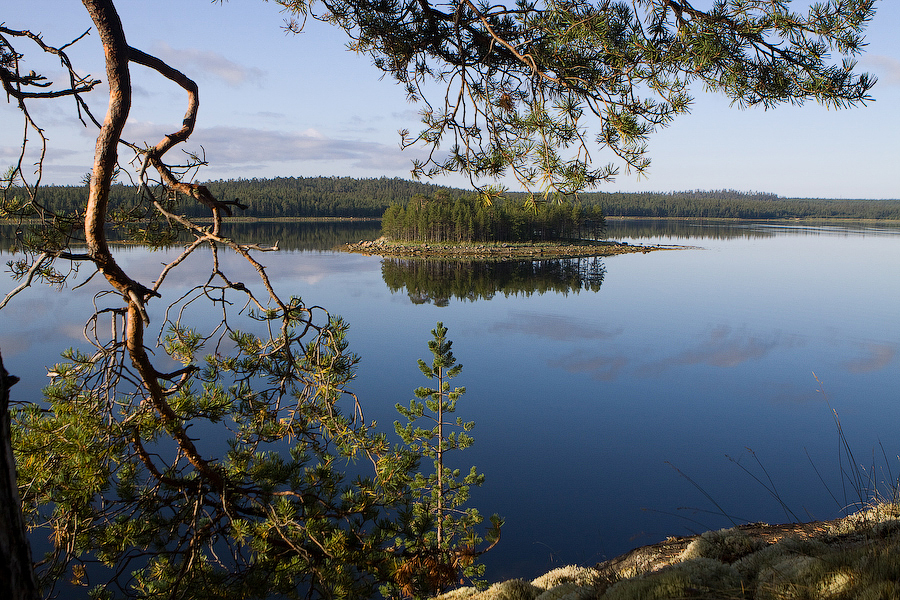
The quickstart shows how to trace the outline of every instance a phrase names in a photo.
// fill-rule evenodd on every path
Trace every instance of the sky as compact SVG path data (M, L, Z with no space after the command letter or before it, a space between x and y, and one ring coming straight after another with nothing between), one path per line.
M230 0L221 4L207 0L117 0L129 44L161 58L199 82L200 109L196 131L184 148L197 152L202 147L209 164L197 176L198 180L246 178L333 176L410 178L411 159L423 156L423 149L400 150L398 129L419 130L419 105L409 103L403 90L373 66L369 57L346 50L347 35L333 26L310 20L302 35L286 34L280 6L260 0ZM853 109L829 110L814 103L763 110L731 107L727 98L698 91L692 110L649 138L650 168L645 178L623 172L600 191L670 191L727 189L773 193L787 197L830 198L900 198L900 35L900 0L879 0L877 14L868 29L866 53L859 58L859 70L874 74L879 80L872 92L875 101ZM96 132L77 121L73 99L33 102L30 111L50 139L43 183L77 184L90 169ZM135 97L125 138L155 144L163 134L178 130L186 108L186 95L170 82L136 64L132 69ZM40 32L48 44L66 44L92 26L79 0L5 1L0 20L6 27ZM22 138L22 119L14 103L0 104L0 167L14 164ZM104 80L103 54L97 36L93 33L68 50L78 71ZM28 51L27 68L65 82L59 62L38 55L20 40L16 49ZM105 111L107 89L102 85L86 97L100 119ZM445 176L433 183L470 188L469 180ZM598 164L615 158L595 151ZM693 5L702 9L712 1L697 0ZM797 11L807 2L794 2Z

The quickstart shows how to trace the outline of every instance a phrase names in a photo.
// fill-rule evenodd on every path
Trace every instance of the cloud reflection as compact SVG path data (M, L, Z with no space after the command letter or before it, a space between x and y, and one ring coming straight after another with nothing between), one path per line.
M865 356L844 362L843 365L850 373L858 374L869 373L883 369L893 362L897 353L897 346L892 344L872 343L868 343L864 345Z
M319 254L307 254L290 250L281 250L273 252L257 252L252 255L268 272L277 274L276 288L281 290L288 289L291 284L298 281L311 285L319 283L335 272L347 273L364 271L370 268L367 262L354 255L347 254L330 261L321 261ZM180 253L180 247L153 251L143 247L118 246L113 249L117 261L137 280L147 284L154 281L161 273L164 265L176 259ZM213 254L206 248L200 248L174 270L170 271L166 278L167 287L177 294L183 289L204 283L209 280L213 264ZM220 248L218 258L221 269L234 281L240 281L266 299L267 295L257 272L245 259L226 248ZM262 239L260 243L264 245L277 241ZM214 285L221 281L216 279Z
M10 357L27 354L35 348L45 345L52 345L54 354L49 357L48 362L58 362L59 358L59 351L84 341L83 333L84 323L77 315L83 315L86 321L87 315L85 311L75 308L67 301L60 301L56 298L48 299L37 296L33 290L25 290L12 300L4 309L4 325L0 330L0 349L4 356Z
M657 374L671 367L702 364L725 368L734 367L746 362L761 360L771 352L780 349L789 349L802 346L806 343L797 335L782 335L779 331L765 337L749 333L743 329L736 331L725 325L721 325L712 330L707 337L696 346L678 353L671 357L645 367L644 374Z
M489 329L492 333L508 333L529 335L557 341L569 341L607 339L620 335L624 329L620 327L609 329L587 323L581 320L557 315L545 315L523 312L511 313L508 320L495 322Z
M593 355L582 350L578 350L563 357L548 361L548 367L561 368L571 374L582 373L587 374L597 381L614 381L628 362L625 358L620 356L610 357Z

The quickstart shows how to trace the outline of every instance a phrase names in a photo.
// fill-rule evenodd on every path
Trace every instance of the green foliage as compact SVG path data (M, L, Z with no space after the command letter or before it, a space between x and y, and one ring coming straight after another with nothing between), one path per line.
M357 598L371 596L380 586L388 595L420 597L465 578L474 581L482 574L478 510L464 507L471 487L485 479L473 469L466 475L444 465L445 453L470 446L473 422L447 422L464 388L449 389L449 379L460 373L441 323L434 332L432 365L418 364L438 385L419 389L409 408L397 407L410 423L395 427L405 445L394 447L362 417L360 406L347 388L359 359L348 351L347 324L333 317L308 340L294 331L310 327L309 310L295 298L284 311L270 310L254 315L263 326L279 325L280 334L270 338L234 329L216 353L201 357L210 338L175 322L164 339L164 351L183 368L160 377L172 382L164 392L168 409L159 407L117 371L117 351L88 354L70 350L52 370L44 404L25 404L13 413L13 444L28 527L46 533L53 543L39 573L45 591L90 584L93 596L105 598ZM423 457L434 462L435 472L415 472ZM486 538L494 544L500 533L496 516ZM425 430L412 422L430 418L434 428Z
M789 199L766 193L751 193L729 190L625 193L621 192L598 192L583 194L578 197L587 206L600 205L608 217L658 217L683 218L687 217L757 219L820 218L868 219L900 219L900 201L895 200L833 199Z
M205 183L219 197L236 198L248 205L242 216L260 218L395 217L402 210L407 210L415 197L469 198L471 192L395 179L312 178L240 179ZM706 191L692 190L667 192L596 192L579 194L578 200L583 208L591 210L601 209L606 216L742 218L764 219L785 218L829 218L900 219L900 200L790 199L771 194L720 190ZM503 206L501 196L512 202L508 209L522 209L525 219L533 216L535 206L542 207L547 202L534 202L534 196L512 192L505 192L486 201L478 199L451 215L442 230L448 240L475 240L473 212L478 207ZM78 220L88 192L83 186L40 186L38 194L41 205L57 214L61 224L67 214ZM13 229L2 237L11 241L21 237L30 240L30 246L60 247L65 240L62 229L44 226L23 225L18 236ZM0 206L0 218L37 217L26 201L27 191L13 187L5 191ZM122 215L132 215L140 222L139 215L129 210L136 197L130 187L113 185L110 200ZM190 216L202 216L201 208L181 199L172 208L176 212ZM298 234L293 224L264 238L285 241ZM127 239L135 225L131 223L109 233L112 240ZM171 231L155 221L137 227L161 233ZM76 230L82 225L78 221L70 224ZM457 227L458 220L465 222L465 227ZM489 240L493 230L487 228Z
M162 145L134 143L140 165L155 167L160 179L122 169L138 186L112 186L118 134L99 138L89 203L85 186L43 191L40 158L34 184L22 181L28 139L23 140L17 164L0 179L0 216L17 220L11 246L26 255L10 266L25 288L35 277L60 285L67 276L53 261L93 265L112 286L101 294L119 304L97 309L92 321L94 353L69 352L53 372L45 403L21 406L14 415L13 445L19 466L20 490L29 524L50 534L52 548L40 566L47 594L66 584L88 585L95 597L181 598L366 597L383 581L389 592L413 597L440 590L461 577L477 578L481 515L465 505L470 487L484 481L474 468L466 475L444 464L445 453L469 446L471 423L447 421L464 389L448 387L459 371L440 322L429 347L435 359L419 368L438 385L419 389L396 431L409 447L394 448L363 419L356 397L347 390L358 358L347 351L346 324L292 299L282 303L251 249L220 235L221 218L235 206L256 203L265 216L335 216L336 204L318 190L314 206L305 203L297 181L277 181L263 193L254 181L188 184L204 158L190 155L187 165L166 167L161 155L193 130L195 102L185 118L184 137L168 136ZM404 85L412 100L424 100L422 132L402 135L405 146L421 141L431 148L427 159L414 163L414 176L460 171L475 180L512 173L526 189L540 189L519 208L497 200L499 191L484 188L478 207L426 188L435 201L413 203L391 219L416 239L542 239L578 236L589 209L580 206L545 208L547 202L613 179L618 165L592 166L592 146L608 150L638 174L647 170L646 137L690 107L689 86L696 81L744 106L817 101L834 108L865 102L874 79L853 73L852 57L863 47L862 30L874 13L873 0L830 0L812 5L806 17L788 11L788 0L719 0L706 12L672 0L613 2L517 0L514 5L428 0L323 0L324 12L314 13L309 0L278 0L298 17L314 16L341 26L353 39L352 46ZM145 347L146 308L170 271L200 246L214 248L210 279L167 307L166 361L155 365ZM61 95L76 96L80 111L90 111L81 97L100 83L78 77L63 48L40 47L61 57L72 87L43 91L44 76L22 73L9 35L35 40L37 35L5 29L0 48L0 80L22 110L27 129L46 142L24 101ZM107 50L109 83L128 87L128 62L140 61L195 95L196 87L184 74L126 47L112 1L84 3ZM105 227L124 240L160 246L189 231L194 242L147 287L128 276L108 250ZM270 302L221 272L216 247L228 247L252 265ZM410 189L386 180L378 192L352 204L354 216L376 216ZM211 333L197 333L180 318L200 298L223 308L223 319ZM234 294L258 310L248 331L235 330L226 312ZM109 131L126 125L129 93L111 95ZM187 222L178 215L213 216L209 229ZM414 473L422 457L433 459L434 473ZM111 318L111 333L103 339L97 324L103 315ZM332 178L320 182L337 194L346 181ZM500 521L495 517L486 542L497 543ZM438 82L436 105L424 96L434 80ZM832 64L830 52L843 54L843 64ZM679 589L684 593L698 589L692 580ZM430 429L414 425L418 419L431 419Z
M577 203L567 204L533 203L529 205L512 200L486 204L471 197L452 200L445 197L427 198L417 195L406 207L393 203L382 216L382 234L393 240L435 243L448 242L501 242L544 241L583 238L600 240L605 234L605 220L600 206L583 207Z
M385 516L388 507L408 504L408 474L415 462L415 453L391 451L385 438L356 416L359 408L345 390L358 359L347 351L346 324L335 318L319 329L314 339L301 344L292 327L303 323L289 315L282 335L267 340L247 332L232 331L233 355L209 354L202 368L195 362L205 340L194 331L176 325L166 338L165 352L186 366L182 377L166 391L172 415L160 414L141 393L125 393L108 378L113 357L102 353L90 356L71 351L52 371L53 382L46 390L46 405L28 405L14 413L14 443L26 516L30 527L46 531L54 542L41 574L46 590L62 585L63 578L78 583L112 580L93 590L99 597L180 598L364 597L371 594L380 580L388 578L393 561L390 546L402 531ZM371 476L351 476L350 463L363 457L377 468ZM200 452L213 452L216 440L225 440L220 459L204 459ZM305 309L295 300L288 313L301 315ZM277 322L282 315L272 314L259 318Z
M423 144L430 152L425 160L414 161L414 176L461 172L474 180L510 175L527 189L546 193L575 193L612 180L621 167L642 174L648 169L647 140L654 131L689 111L695 87L723 94L741 107L801 104L810 99L832 108L866 103L875 78L854 72L854 59L864 48L863 30L874 13L874 0L830 0L813 4L805 15L793 12L789 0L718 0L705 10L672 0L607 1L573 0L522 0L495 4L465 0L324 0L319 14L314 0L277 0L297 17L288 27L297 32L309 16L341 26L353 40L352 49L369 54L378 67L404 87L411 101L422 102L422 130L417 134L401 131L403 145ZM595 167L592 156L598 149L606 151L618 162Z
M474 561L485 550L477 548L484 541L475 529L484 520L476 509L463 507L469 498L469 487L482 485L485 479L473 466L464 477L460 470L448 466L445 461L446 453L465 449L474 442L469 433L474 426L474 422L464 422L461 417L448 421L466 388L458 387L450 389L450 380L458 375L462 369L451 352L452 342L446 339L447 329L439 321L428 344L433 357L430 365L423 360L418 361L420 372L436 383L434 387L419 387L409 405L397 404L396 409L408 422L395 422L396 433L415 456L432 459L434 470L430 474L417 473L410 486L416 501L403 519L407 540L404 554L408 557L397 569L395 583L403 595L418 597L431 596L462 580L475 580L483 574L484 567ZM492 526L486 536L491 548L499 538L501 521L496 515L491 518ZM429 423L425 428L417 423L423 420Z

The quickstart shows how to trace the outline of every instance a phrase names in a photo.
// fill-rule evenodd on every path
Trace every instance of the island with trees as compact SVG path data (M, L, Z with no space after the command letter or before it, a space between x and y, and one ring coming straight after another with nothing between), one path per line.
M447 257L472 259L567 258L585 256L603 256L633 252L647 252L660 246L637 246L605 240L606 221L600 206L584 208L580 203L526 203L503 201L487 204L472 196L454 198L441 195L433 198L417 196L405 206L393 204L385 212L382 219L382 238L350 244L346 248L352 252L402 257Z

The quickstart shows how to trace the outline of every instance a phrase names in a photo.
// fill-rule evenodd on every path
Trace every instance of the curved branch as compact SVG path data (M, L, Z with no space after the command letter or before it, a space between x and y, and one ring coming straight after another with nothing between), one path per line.
M43 252L37 260L30 267L22 283L7 294L0 303L0 310L16 295L31 285L34 278L41 269L46 261L52 258L48 252Z
M110 186L117 158L117 143L129 114L131 98L130 72L128 68L130 49L126 41L120 20L111 0L82 0L96 26L105 50L110 93L109 108L98 138L85 220L85 232L88 249L95 263L113 287L123 295L128 303L126 319L126 343L129 355L142 380L147 393L147 402L157 411L170 433L189 460L216 489L224 489L225 483L221 475L200 454L186 433L173 409L166 403L164 390L160 386L156 369L152 366L143 343L145 324L149 322L142 302L151 295L160 295L130 278L116 263L109 249L104 230L106 220Z
M176 178L162 160L163 155L175 145L188 139L193 132L199 107L199 89L196 83L182 72L172 67L160 59L130 46L128 55L131 61L154 70L183 88L188 94L188 107L180 129L176 133L168 134L147 152L148 160L159 173L163 181L168 187L196 200L212 210L214 218L214 232L218 233L222 212L232 217L231 203L221 202L215 199L205 186L183 182ZM243 204L238 206L244 208Z
M89 254L110 283L121 293L127 297L130 289L143 299L150 291L130 278L118 265L111 254L105 234L110 189L118 157L117 144L129 115L131 104L131 83L128 65L128 47L120 19L110 0L82 0L96 26L105 52L107 76L109 91L109 107L97 139L93 168L89 188L89 195L85 213L85 236Z

